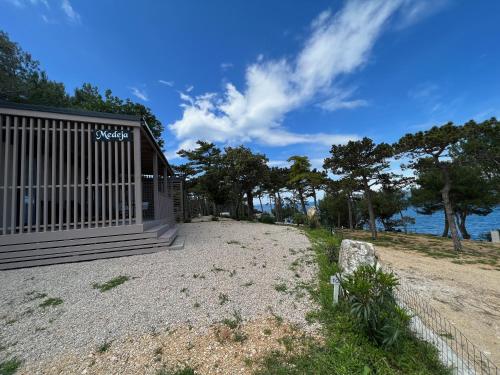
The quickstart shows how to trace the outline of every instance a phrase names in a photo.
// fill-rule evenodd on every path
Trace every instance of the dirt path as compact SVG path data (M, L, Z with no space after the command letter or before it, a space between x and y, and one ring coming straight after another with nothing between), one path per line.
M446 317L474 343L491 358L496 365L500 367L500 272L493 266L481 264L456 264L445 258L437 259L416 251L407 251L390 246L384 246L376 245L376 249L382 262L395 270L401 278L403 282L419 292L423 297L428 298L433 306Z

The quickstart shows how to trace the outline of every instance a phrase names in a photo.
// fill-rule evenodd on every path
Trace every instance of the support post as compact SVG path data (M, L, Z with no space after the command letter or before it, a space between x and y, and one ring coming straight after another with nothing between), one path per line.
M153 203L154 209L154 216L155 220L159 220L160 218L159 196L159 183L158 158L156 152L154 152L153 159L153 193L154 205Z
M330 282L333 286L333 304L335 305L337 304L339 300L340 288L340 280L338 276L336 275L332 276L331 275Z
M134 155L134 186L135 208L135 214L136 224L143 224L142 209L142 182L141 159L141 129L138 127L133 129Z

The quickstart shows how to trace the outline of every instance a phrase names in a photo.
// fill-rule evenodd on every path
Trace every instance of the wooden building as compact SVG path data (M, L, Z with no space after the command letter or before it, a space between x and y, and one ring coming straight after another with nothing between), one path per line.
M0 269L7 269L147 253L167 248L176 236L176 229L171 186L172 169L148 127L140 117L0 102Z

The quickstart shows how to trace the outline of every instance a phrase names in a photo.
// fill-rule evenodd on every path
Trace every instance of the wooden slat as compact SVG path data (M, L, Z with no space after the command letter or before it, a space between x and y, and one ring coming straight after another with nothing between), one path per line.
M17 176L18 170L17 166L18 162L18 117L14 117L14 125L13 148L13 170L11 198L11 202L12 206L11 211L11 220L10 224L11 234L16 234L17 205L18 200L17 197Z
M20 251L38 249L66 247L84 245L92 243L93 244L115 242L132 240L157 239L159 238L156 232L141 232L139 233L125 233L117 235L103 235L105 236L94 235L90 238L88 237L54 241L45 241L28 243L24 243L2 246L0 246L0 253L14 251ZM62 233L61 231L56 233Z
M64 221L63 216L63 209L64 203L63 196L64 174L64 149L65 141L63 123L61 120L59 123L60 127L59 128L60 135L59 154L59 176L60 174L59 183L59 200L58 205L59 203L59 230L63 230Z
M134 190L135 212L135 224L143 224L142 209L142 183L141 160L141 129L134 128L133 140L134 144Z
M127 188L128 208L129 224L132 224L132 222L134 214L132 207L132 181L131 160L131 146L130 142L127 142L127 177L128 181L127 182L128 186Z
M79 221L78 214L78 201L79 195L78 186L79 180L78 182L79 168L79 150L78 133L79 135L78 128L78 123L74 122L73 125L74 136L73 159L73 164L72 164L74 172L73 201L73 219L74 223L73 228L77 230Z
M0 173L4 173L7 167L7 162L6 158L1 156L4 156L4 143L3 132L5 121L6 116L0 115ZM1 193L0 198L2 201L2 216L0 217L1 221L1 226L2 230L1 234L5 234L5 226L6 218L3 212L4 212L3 207L5 207L7 203L3 193L5 189L5 181L3 181L2 190L2 195Z
M118 150L118 146L117 142L114 142L114 178L115 176L114 183L115 191L114 193L115 197L114 202L115 200L115 211L116 225L119 225L119 176L120 168L119 170ZM118 127L115 127L115 130L118 130Z
M85 228L85 211L86 207L85 196L85 178L86 174L85 165L85 134L84 129L85 131L84 123L80 123L80 139L81 143L80 156L81 160L80 177L80 202L81 228Z
M81 238L91 238L95 236L110 236L135 233L142 233L144 230L144 226L133 224L133 225L113 227L85 229L81 229L70 231L43 232L39 233L31 233L19 234L4 236L0 236L0 246L13 245L11 244L33 243L37 243L45 241L52 241L67 240Z
M20 183L19 196L19 233L24 232L24 209L25 179L25 173L26 171L25 164L26 136L26 118L24 117L22 118L21 133L21 148L20 152L21 154L21 158L19 174ZM13 187L17 189L16 185ZM17 162L16 165L17 168Z
M71 226L71 168L71 129L70 127L71 125L69 121L66 124L66 183L66 219L65 228L70 230Z
M99 210L102 208L102 204L100 204L101 196L101 194L99 194L99 187L98 183L99 179L99 165L98 161L100 160L99 153L99 148L97 144L93 144L94 149L95 171L95 218L96 216L95 223L95 227L99 227L99 219L101 211ZM97 125L94 125L95 128L97 128Z
M0 252L0 263L13 258L24 258L29 257L40 258L52 255L60 255L65 256L76 253L91 251L109 250L114 248L114 250L128 246L140 245L145 246L158 243L158 238L144 238L133 240L118 239L113 241L98 243L89 243L89 239L85 244L56 247L49 247L41 249L26 250L18 251Z
M109 223L108 223L111 227L113 224L113 215L112 204L113 200L112 193L112 178L113 174L112 165L112 143L108 142L106 142L107 151L108 155L108 215Z
M36 172L35 205L35 232L40 231L40 219L41 215L40 208L41 204L40 193L40 188L42 184L41 177L41 170L42 154L41 150L42 140L42 132L41 119L37 119L37 143Z
M31 232L32 221L33 203L32 205L33 200L32 193L33 170L34 148L34 119L30 117L29 138L29 151L28 156L29 160L28 175L28 198L29 206L28 204L27 225L27 232ZM24 193L22 198L24 206ZM23 165L22 168L26 168ZM21 225L25 225L22 222Z
M120 147L120 154L121 176L121 214L122 224L124 225L126 224L125 209L126 204L125 197L125 163L124 144L125 143L121 142ZM121 127L122 131L125 128Z
M39 266L73 262L85 261L101 259L121 257L133 255L148 254L168 249L168 246L162 246L145 248L140 245L131 247L134 249L124 249L111 252L107 251L102 253L95 253L79 255L73 255L65 257L51 258L35 260L31 260L7 263L0 263L0 270L14 269L19 268Z
M86 207L85 196L85 178L86 174L85 165L85 134L84 129L85 131L84 123L80 123L80 140L81 144L80 153L80 160L81 164L80 173L80 212L81 228L84 228L86 219L85 211Z
M101 200L102 226L106 226L106 218L107 214L106 207L106 200L107 202L106 195L106 157L105 142L101 142L101 189L102 187L101 196L102 196ZM103 124L100 128L105 129L104 125Z
M44 157L44 176L43 180L44 184L43 201L43 220L42 220L44 231L48 231L48 195L49 185L48 176L49 170L48 172L49 150L49 138L50 134L49 127L49 121L45 119L45 133L43 153Z
M88 168L87 167L88 175L87 173L88 181L88 227L90 228L93 226L92 219L93 214L92 213L93 208L92 199L93 189L92 184L93 172L92 168L93 166L94 156L92 152L91 128L91 124L87 124L87 140L88 144L87 148Z
M51 174L51 225L52 231L56 230L56 187L57 183L56 176L57 169L56 171L57 147L57 141L56 122L54 119L52 122L52 132L51 161L51 169L52 167Z

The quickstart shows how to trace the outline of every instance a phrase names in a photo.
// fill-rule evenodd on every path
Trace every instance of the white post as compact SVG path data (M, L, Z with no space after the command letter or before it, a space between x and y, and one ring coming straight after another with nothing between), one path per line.
M332 276L331 275L330 282L333 286L333 304L335 305L337 304L339 300L340 288L340 280L338 276L336 275Z

